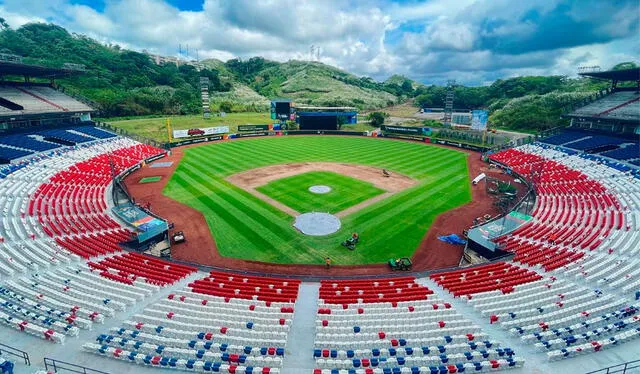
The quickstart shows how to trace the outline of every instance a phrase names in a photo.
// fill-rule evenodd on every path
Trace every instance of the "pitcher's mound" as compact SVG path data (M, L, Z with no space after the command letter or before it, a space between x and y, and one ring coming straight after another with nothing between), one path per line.
M340 229L341 225L340 219L330 213L319 213L313 212L311 213L305 213L297 216L293 226L305 235L316 236L322 236L332 234Z
M316 194L324 194L328 193L332 190L331 187L324 185L315 185L308 188L309 191Z

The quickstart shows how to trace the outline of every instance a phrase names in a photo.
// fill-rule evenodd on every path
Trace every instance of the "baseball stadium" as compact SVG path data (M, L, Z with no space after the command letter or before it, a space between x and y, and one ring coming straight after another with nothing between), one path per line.
M504 372L515 373L638 373L640 367L640 212L640 68L582 71L578 79L597 81L604 88L562 114L561 125L533 134L494 129L488 108L468 110L469 125L456 124L452 83L442 111L417 107L415 116L432 116L442 126L392 122L361 129L360 122L375 120L370 110L344 105L317 105L283 97L272 97L262 123L232 124L232 114L217 114L209 108L209 92L202 88L203 109L198 124L179 125L176 117L154 117L156 139L121 128L116 121L99 119L106 108L59 85L58 80L84 79L87 70L74 64L53 67L4 54L0 57L0 293L0 373L157 373L173 371L251 374L428 374Z

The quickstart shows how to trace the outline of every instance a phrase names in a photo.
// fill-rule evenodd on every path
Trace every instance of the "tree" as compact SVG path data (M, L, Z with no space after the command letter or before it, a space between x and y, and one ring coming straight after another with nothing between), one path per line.
M232 103L227 101L224 101L219 104L219 109L221 112L225 112L228 113L232 111Z
M385 119L387 116L385 113L381 112L372 112L367 115L367 119L372 126L380 126L384 124Z
M613 70L624 70L631 69L639 67L638 66L635 62L631 61L629 62L624 62L616 64L612 69Z
M3 17L0 17L0 29L3 30L9 29L10 27L9 25Z
M408 79L403 81L401 88L404 93L409 95L413 93L413 86L410 80L409 81Z

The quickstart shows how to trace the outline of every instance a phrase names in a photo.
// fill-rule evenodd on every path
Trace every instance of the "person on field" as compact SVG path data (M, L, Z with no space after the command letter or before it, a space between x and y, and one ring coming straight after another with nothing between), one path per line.
M353 239L357 242L359 240L359 236L357 232L353 232L355 233L352 233L352 239Z
M326 267L328 270L331 266L331 261L330 257L326 257L325 260Z

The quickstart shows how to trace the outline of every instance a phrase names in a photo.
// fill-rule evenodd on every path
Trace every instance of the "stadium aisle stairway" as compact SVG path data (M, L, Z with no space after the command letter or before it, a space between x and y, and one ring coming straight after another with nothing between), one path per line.
M124 322L123 327L111 329L110 333L98 336L95 343L88 343L83 346L88 351L114 358L144 365L190 370L229 373L279 373L282 366L288 334L292 320L299 282L285 279L247 276L241 274L213 272L207 276L189 284L186 289L168 295L166 299L148 306L143 312ZM211 284L210 288L202 287L203 283Z
M504 348L471 322L456 311L450 303L444 302L430 289L417 283L413 277L364 280L327 280L321 282L319 307L316 322L315 348L313 353L317 366L313 373L325 374L347 369L364 373L453 373L465 371L492 370L521 367L524 361L509 348Z

